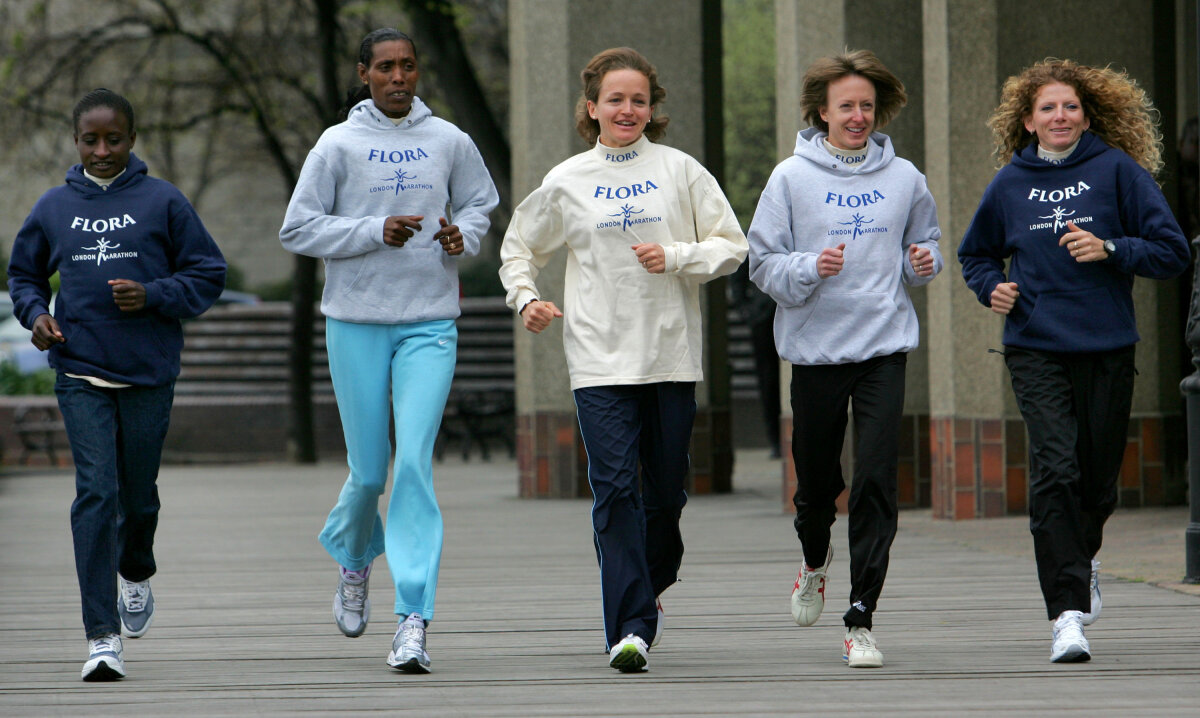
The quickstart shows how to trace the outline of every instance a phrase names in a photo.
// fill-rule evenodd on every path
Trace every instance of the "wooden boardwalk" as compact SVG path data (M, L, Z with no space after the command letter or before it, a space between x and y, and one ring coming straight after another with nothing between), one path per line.
M0 474L0 716L103 715L180 716L406 713L444 716L777 715L981 716L986 715L1200 715L1200 597L1104 576L1104 617L1087 631L1095 658L1088 664L1049 664L1049 631L1036 583L1031 546L1022 558L994 553L932 532L906 529L903 515L875 631L887 664L880 670L853 670L842 665L840 616L848 587L845 521L835 524L835 560L830 579L830 605L815 627L800 629L791 623L787 602L799 555L788 517L780 514L777 470L758 455L740 456L734 495L693 498L684 513L685 555L683 581L665 593L666 633L645 674L624 676L607 668L599 625L598 579L588 522L589 501L518 501L513 462L442 463L435 468L447 534L435 621L428 632L434 672L426 677L398 674L384 664L393 630L387 563L378 560L372 586L374 620L364 637L351 640L338 634L329 612L336 571L315 537L345 475L340 464L170 467L162 472L155 624L147 637L124 644L128 678L116 684L84 684L77 673L85 657L68 524L74 478L66 471Z

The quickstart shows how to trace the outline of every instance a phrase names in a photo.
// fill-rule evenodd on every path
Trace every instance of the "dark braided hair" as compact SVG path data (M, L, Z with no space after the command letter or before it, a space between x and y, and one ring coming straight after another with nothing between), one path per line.
M374 54L374 46L382 42L397 41L403 41L408 42L413 51L413 56L418 56L414 41L408 35L393 28L379 28L367 34L360 44L358 56L358 63L369 68ZM347 93L345 100L337 115L339 121L344 121L353 107L359 103L371 97L369 86L364 83L359 83L351 88Z
M131 104L125 97L105 88L97 88L85 94L76 104L72 113L74 131L78 135L79 127L79 121L83 114L100 107L105 107L125 116L128 123L128 130L131 135L135 132L135 115Z

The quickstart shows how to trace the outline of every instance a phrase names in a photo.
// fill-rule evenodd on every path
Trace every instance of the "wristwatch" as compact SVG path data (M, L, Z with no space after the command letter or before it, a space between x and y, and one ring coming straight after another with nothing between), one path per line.
M1116 245L1114 241L1110 239L1103 241L1103 248L1109 258L1115 255L1116 251Z

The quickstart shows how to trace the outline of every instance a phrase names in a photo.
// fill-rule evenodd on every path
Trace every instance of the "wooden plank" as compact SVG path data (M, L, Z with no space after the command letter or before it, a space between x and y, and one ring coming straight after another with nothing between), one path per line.
M129 679L117 684L84 684L78 678L84 650L68 529L73 477L65 471L12 473L0 478L0 709L4 716L76 715L96 711L150 715L278 715L376 712L482 716L721 715L882 715L919 716L1196 714L1200 669L1200 598L1104 575L1105 615L1087 631L1095 656L1089 664L1050 665L1050 641L1029 547L1022 557L995 553L928 531L907 529L904 513L875 627L887 665L879 670L848 670L839 659L848 567L844 517L834 525L835 554L825 615L809 629L793 626L786 606L800 552L788 517L778 512L779 468L762 453L740 452L733 495L692 497L684 512L685 555L681 582L666 592L667 629L645 675L620 675L608 668L601 646L599 589L587 500L517 501L514 462L445 462L434 467L446 534L436 615L428 636L434 672L427 676L400 675L384 665L394 626L389 619L392 595L386 561L377 561L372 579L373 620L365 636L351 640L339 635L329 614L335 567L315 538L347 472L343 464L166 467L160 481L163 510L157 549L159 574L152 580L159 611L148 636L125 642ZM1118 549L1127 533L1106 536L1106 551Z

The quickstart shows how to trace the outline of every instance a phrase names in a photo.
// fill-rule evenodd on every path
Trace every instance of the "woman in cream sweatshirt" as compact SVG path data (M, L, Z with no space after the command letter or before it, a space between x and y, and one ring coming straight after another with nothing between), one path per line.
M538 333L563 316L565 353L594 495L592 521L601 577L606 646L612 667L625 673L645 670L648 650L662 633L662 612L657 596L676 581L684 550L678 522L686 497L683 486L689 465L688 450L696 408L693 389L702 376L702 330L698 285L734 271L746 257L747 243L732 210L714 178L691 156L654 142L664 134L668 119L652 113L666 95L649 60L630 48L615 48L597 54L582 72L583 93L576 110L578 131L594 147L557 165L516 210L503 242L501 276L510 306L519 313L527 330ZM563 309L540 295L534 280L554 252L565 244L568 250Z

